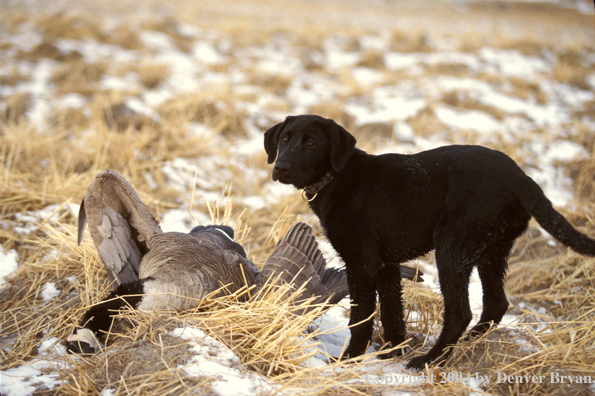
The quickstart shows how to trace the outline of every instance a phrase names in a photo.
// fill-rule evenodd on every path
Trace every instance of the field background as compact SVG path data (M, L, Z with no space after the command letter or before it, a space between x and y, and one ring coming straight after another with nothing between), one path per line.
M440 330L441 303L432 254L415 262L426 274L425 285L405 284L411 353L388 363L370 356L352 365L325 365L323 351L337 355L346 339L347 301L319 318L296 319L284 303L272 299L268 306L237 307L232 301L205 302L202 309L172 317L122 312L122 327L103 354L83 359L65 355L61 343L77 325L85 309L107 294L109 284L89 236L77 247L75 225L81 198L94 175L104 168L116 169L128 179L166 230L184 231L199 223L230 223L255 264L262 266L275 243L297 219L312 224L330 265L342 265L296 190L272 182L262 143L262 132L290 114L312 113L332 118L356 135L360 147L372 153L395 152L411 153L446 144L481 144L506 152L541 185L560 211L582 232L595 236L595 28L592 1L511 2L373 1L126 1L4 1L0 5L0 387L1 395L52 394L360 394L531 394L594 394L595 384L551 384L550 374L595 377L595 260L576 255L555 242L534 223L514 247L506 288L511 305L503 325L476 342L460 342L445 368L428 370L436 379L432 384L379 384L364 378L407 378L404 361L426 350ZM544 383L497 383L498 373L521 376L546 375ZM439 384L440 371L474 375L462 383ZM475 278L470 287L475 315L481 310L481 290ZM382 344L382 328L377 327L370 353Z

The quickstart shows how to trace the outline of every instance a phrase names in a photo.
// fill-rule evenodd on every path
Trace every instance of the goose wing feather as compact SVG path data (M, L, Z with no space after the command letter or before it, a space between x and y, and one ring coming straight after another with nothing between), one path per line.
M423 276L423 272L421 270L403 265L400 266L401 277L412 281L419 282L423 282L424 280L422 276Z
M108 275L114 282L114 288L123 283L135 281L138 277L140 262L144 253L150 246L152 236L162 233L157 221L148 209L141 201L139 196L129 183L117 172L112 170L104 170L96 175L89 186L81 205L78 223L78 242L81 243L85 225L88 225L92 239L104 263Z
M310 227L303 223L298 223L291 228L283 239L276 246L263 268L257 283L257 288L262 288L266 283L277 279L277 284L291 283L296 289L304 286L304 290L297 302L315 296L314 303L331 302L338 302L349 293L347 283L346 275L344 271L333 269L325 269L326 263Z

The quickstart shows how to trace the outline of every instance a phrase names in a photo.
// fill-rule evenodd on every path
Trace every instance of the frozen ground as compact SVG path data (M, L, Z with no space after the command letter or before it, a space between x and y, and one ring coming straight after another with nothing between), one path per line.
M278 203L297 193L292 188L271 183L267 167L253 168L254 158L262 152L262 130L289 115L305 113L340 103L342 114L355 129L374 124L389 125L390 133L375 141L360 141L370 152L415 152L451 143L469 143L511 148L511 153L541 186L556 206L574 208L572 180L565 170L566 165L592 156L578 140L595 129L592 104L595 100L595 54L592 49L577 49L578 62L591 72L577 84L557 78L560 56L555 45L529 51L485 45L473 51L464 51L447 40L429 42L430 51L396 50L389 30L382 28L372 29L354 41L343 36L326 35L305 59L299 40L290 34L278 34L258 44L239 46L227 32L186 23L175 24L176 38L183 38L189 47L183 52L170 33L150 29L141 23L131 25L139 40L138 48L126 48L87 37L56 38L51 43L58 55L46 56L32 55L48 40L47 33L28 20L14 26L0 25L0 77L3 81L16 76L14 84L0 83L0 112L8 112L9 99L25 95L28 101L23 116L42 135L56 112L74 108L88 117L94 97L64 90L54 77L63 67L60 57L77 52L88 65L110 65L90 85L98 92L118 92L129 115L145 116L159 123L163 104L177 97L224 89L233 93L233 103L214 100L215 105L243 115L246 134L234 140L218 134L203 122L188 123L185 127L199 136L208 137L214 147L226 147L228 155L213 154L199 159L180 158L163 164L162 171L185 205L164 212L161 223L164 230L188 231L195 222L209 223L209 214L194 208L192 217L188 210L193 188L197 200L216 200L231 179L230 164L245 170L247 183L266 183L266 195L259 194L255 188L235 192L234 201L250 212ZM280 385L243 369L236 354L197 328L179 329L171 335L192 341L193 356L182 369L189 375L216 375L213 390L220 395L273 393ZM12 396L28 395L43 387L50 389L58 386L52 357L65 353L58 340L47 338L40 344L38 356L27 364L1 372L0 393ZM338 305L312 324L330 331L319 338L321 350L338 356L349 334L344 308ZM54 206L18 215L16 232L22 235L33 231L39 219L49 219L56 210L78 211L77 205L61 210ZM155 86L146 87L132 64L165 65L167 73ZM19 253L0 247L0 286L19 269ZM475 274L469 287L475 319L481 311L481 287ZM436 271L432 264L419 260L427 288L438 291ZM400 361L382 362L381 373L409 375ZM103 20L101 27L108 35L127 22L114 15ZM61 295L54 283L47 283L41 292L44 301ZM256 74L266 76L265 82L283 81L279 90L253 78ZM312 367L326 365L324 353L307 361ZM438 132L423 135L418 129L423 125L439 125ZM328 260L336 255L324 240L320 244ZM471 394L484 394L476 382L468 381ZM365 54L377 54L379 66L365 62ZM371 362L369 372L379 373L380 361ZM505 324L514 323L517 317L509 314ZM578 2L581 13L593 10ZM155 183L147 173L147 184ZM331 265L341 265L335 257ZM114 392L105 388L103 396Z

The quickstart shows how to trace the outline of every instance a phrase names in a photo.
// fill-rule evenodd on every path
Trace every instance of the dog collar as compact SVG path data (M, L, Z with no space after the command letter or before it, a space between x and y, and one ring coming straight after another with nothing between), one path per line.
M307 186L302 189L302 198L308 202L312 201L316 197L317 193L334 179L334 177L331 173L327 172L321 179L319 182ZM314 196L308 200L306 193L313 194Z

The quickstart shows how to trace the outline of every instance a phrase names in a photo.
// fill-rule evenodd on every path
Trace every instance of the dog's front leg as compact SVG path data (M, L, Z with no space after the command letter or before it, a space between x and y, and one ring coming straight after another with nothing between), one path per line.
M384 331L384 339L388 347L393 347L398 345L405 341L406 335L406 327L403 309L401 280L400 265L396 264L389 264L380 270L377 279L378 291L380 306L380 316ZM402 355L404 350L400 348L392 352L379 356L381 358L388 358Z
M351 338L348 347L343 356L343 359L355 357L365 353L368 346L371 340L373 331L373 316L376 306L376 275L367 271L357 271L357 267L352 270L348 269L348 284L352 301L349 325L354 325L351 329Z

